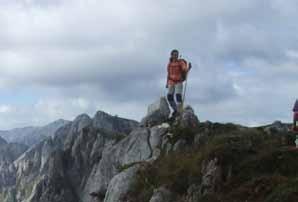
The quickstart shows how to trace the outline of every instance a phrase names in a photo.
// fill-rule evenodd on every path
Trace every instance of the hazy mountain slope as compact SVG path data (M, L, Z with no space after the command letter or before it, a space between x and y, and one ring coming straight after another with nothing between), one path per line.
M45 126L41 127L30 127L20 128L4 131L0 131L0 136L4 138L7 142L21 143L26 145L31 146L41 141L46 137L53 136L57 129L58 129L70 122L65 120L60 119Z

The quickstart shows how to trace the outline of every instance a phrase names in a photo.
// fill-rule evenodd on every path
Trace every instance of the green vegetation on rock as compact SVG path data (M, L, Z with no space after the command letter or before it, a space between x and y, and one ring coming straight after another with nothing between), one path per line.
M138 175L138 181L134 191L135 192L130 194L135 196L136 200L149 201L155 189L162 186L168 187L177 197L177 201L183 202L187 202L188 188L192 185L198 185L198 188L202 182L202 170L203 164L216 158L222 172L221 177L221 183L218 190L213 194L206 194L199 197L199 202L209 201L236 202L245 201L250 202L267 202L298 201L298 151L289 147L283 143L285 138L289 139L288 142L293 141L292 134L271 134L267 133L261 128L247 128L231 124L211 124L209 123L193 130L187 129L172 128L171 131L173 135L172 144L182 138L194 141L194 137L198 134L204 136L206 141L202 144L198 144L192 143L187 150L174 152L161 155L160 158L153 163L144 164Z

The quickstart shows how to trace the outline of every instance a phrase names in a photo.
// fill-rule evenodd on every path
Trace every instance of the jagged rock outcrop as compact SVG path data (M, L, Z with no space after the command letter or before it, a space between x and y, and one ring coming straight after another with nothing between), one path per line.
M143 118L141 122L141 125L144 126L152 126L162 124L162 123L167 121L169 117L170 113L170 110L169 106L165 97L162 97L154 103L149 106L148 109L146 117Z
M164 187L165 186L159 188L154 190L153 196L151 198L149 202L172 202L174 198L174 196L172 192L167 189L168 188Z
M197 116L196 116L194 111L192 107L190 106L186 106L188 107L185 107L182 113L181 118L182 119L178 119L180 127L183 128L197 128L199 125L199 120Z
M13 161L21 155L28 147L25 145L14 143L7 143L4 139L0 138L0 201L5 201L5 200L9 202L14 200L15 195L15 191L14 186L16 182L16 169L13 163Z
M166 137L168 132L170 128L170 125L166 123L160 125L152 127L150 130L150 138L149 140L150 146L152 150L152 159L150 160L156 160L160 155L167 141Z
M49 202L80 202L84 200L85 195L89 196L94 187L88 187L88 179L92 180L92 171L96 169L101 161L103 152L125 138L138 124L136 121L121 118L109 115L103 112L98 112L93 119L84 114L77 117L74 121L69 123L58 129L54 137L50 137L29 149L12 164L13 166L9 176L14 176L9 187L4 183L0 190L6 190L11 189L16 191L9 191L1 192L0 197L5 198L6 202L12 202L7 199L12 193L15 198L15 202L36 202L40 201ZM140 151L132 148L126 155L131 155L123 159L123 164L130 161L130 157L138 159L137 153ZM126 143L133 147L138 142L137 138L132 138L123 143L126 147ZM144 155L151 155L151 150L146 154L144 147ZM109 180L120 172L117 172L110 177ZM149 137L147 135L145 139L147 143ZM144 143L140 139L139 143ZM107 157L105 161L109 161Z
M222 169L220 165L219 164L219 159L217 158L215 158L211 160L206 162L203 162L202 167L202 172L201 170L202 176L202 181L201 185L200 190L201 195L212 194L218 192L223 184L222 178L223 179Z
M100 111L98 111L95 116L93 120L93 127L97 129L101 129L107 131L111 133L122 133L126 134L130 133L132 128L136 128L138 126L138 122L131 120L126 119L117 117L118 116L112 116L104 112Z
M111 144L105 147L102 153L102 157L98 164L93 169L88 179L85 189L85 193L84 200L86 201L90 200L90 193L99 195L103 195L106 193L110 180L121 171L121 168L131 164L143 161L151 157L152 153L152 149L148 143L150 137L149 131L145 128L139 128L134 130L130 135L116 144Z
M201 190L199 185L196 185L194 184L192 185L188 188L186 198L185 196L185 201L188 202L197 202L199 201L201 196L202 196Z
M27 151L14 162L14 165L16 169L16 201L22 201L26 199L32 198L31 202L38 199L35 198L38 197L38 193L34 193L40 190L40 184L45 181L43 179L47 177L41 173L49 172L45 167L51 156L55 150L55 146L50 138L46 140L31 148Z
M66 176L66 172L64 165L63 153L57 149L50 157L47 162L45 166L46 174L40 176L33 186L31 193L29 197L24 200L34 202L41 202L39 201L48 202L68 202L79 201L78 197L72 188L71 184Z
M119 174L112 178L112 179L109 184L106 194L104 202L124 202L128 201L128 194L134 187L136 183L136 175L139 168L139 167L140 166L136 165L125 170Z
M179 139L173 146L172 150L176 152L179 151L183 151L186 147L187 149L187 141L184 139Z
M271 134L276 133L288 133L286 132L290 131L290 126L289 124L285 124L280 121L276 121L274 122L270 125L265 127L264 129L267 133Z

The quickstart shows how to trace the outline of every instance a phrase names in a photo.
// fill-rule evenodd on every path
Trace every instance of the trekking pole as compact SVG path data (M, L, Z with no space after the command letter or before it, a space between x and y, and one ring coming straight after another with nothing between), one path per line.
M188 73L191 69L192 68L192 64L190 62L189 64L189 69L186 75L185 84L184 88L184 92L182 102L182 110L184 110L184 106L186 97L187 85L188 77Z

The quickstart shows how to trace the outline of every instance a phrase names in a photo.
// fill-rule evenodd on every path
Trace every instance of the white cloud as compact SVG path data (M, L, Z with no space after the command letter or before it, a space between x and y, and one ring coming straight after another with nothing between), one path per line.
M286 56L287 56L292 59L296 59L297 61L298 57L298 51L296 50L286 50Z
M8 113L13 111L13 108L11 106L7 105L0 105L0 113Z
M277 0L265 1L253 0L249 1L227 0L217 1L189 0L185 1L175 0L158 1L82 0L37 0L23 1L19 0L5 1L1 0L0 6L0 90L13 91L25 89L38 95L35 104L29 103L13 106L15 110L9 111L5 115L0 115L1 127L11 127L31 124L42 124L57 118L72 118L78 114L86 112L92 114L98 109L133 118L140 119L146 110L146 106L164 92L165 67L169 51L173 48L178 48L186 58L192 60L194 64L189 83L188 101L195 106L202 120L232 121L246 124L270 122L278 118L289 122L288 109L296 97L297 53L298 47L297 43L298 37L296 31L298 27L296 22L298 3L293 0L286 1ZM0 104L7 105L7 101L0 100Z

